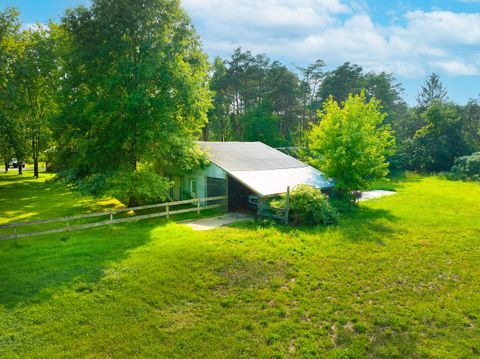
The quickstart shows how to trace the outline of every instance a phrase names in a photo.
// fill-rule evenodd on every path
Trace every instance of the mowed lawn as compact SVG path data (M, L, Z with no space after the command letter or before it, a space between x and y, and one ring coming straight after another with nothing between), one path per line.
M185 226L155 220L62 234L0 242L0 357L38 358L77 357L104 358L162 357L185 358L361 358L365 357L380 358L467 358L480 356L480 184L445 181L439 178L409 175L388 185L399 191L396 195L362 203L358 210L343 216L338 226L327 228L293 228L245 223L206 232L194 232ZM82 213L116 205L114 201L83 198L53 184L0 174L0 222Z

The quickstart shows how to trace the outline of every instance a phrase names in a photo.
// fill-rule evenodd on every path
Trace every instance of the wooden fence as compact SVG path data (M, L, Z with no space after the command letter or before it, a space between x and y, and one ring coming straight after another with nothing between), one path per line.
M41 235L66 232L99 227L114 224L163 217L169 218L172 215L195 212L199 215L201 211L226 207L227 196L219 196L217 197L201 198L143 206L115 210L81 215L23 222L19 222L0 225L0 229L13 229L13 234L0 236L0 240L6 240ZM18 233L17 229L20 227L50 224L52 223L65 223L65 226L57 228L27 233ZM114 215L133 211L159 209L164 207L165 211L149 214L131 216L123 218L114 219ZM98 217L107 217L107 220L91 223L74 225L70 225L70 222L85 219ZM192 207L173 210L171 208L180 205L192 205ZM208 202L217 202L221 201L223 203L217 203L208 205Z

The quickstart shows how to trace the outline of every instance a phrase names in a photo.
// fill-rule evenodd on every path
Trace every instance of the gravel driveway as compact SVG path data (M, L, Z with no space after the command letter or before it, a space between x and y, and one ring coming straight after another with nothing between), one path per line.
M205 218L196 220L190 220L178 223L191 227L194 231L204 231L217 228L241 221L250 220L253 218L245 214L239 213L228 213L221 216L209 218Z

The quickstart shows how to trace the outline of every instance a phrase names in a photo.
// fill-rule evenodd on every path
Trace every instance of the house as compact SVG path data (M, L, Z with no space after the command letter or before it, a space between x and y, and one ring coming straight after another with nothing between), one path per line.
M318 170L286 154L259 142L196 142L206 155L211 164L206 167L198 169L187 175L171 177L175 184L171 191L171 197L176 200L194 197L200 198L221 196L228 195L228 202L229 210L247 208L248 195L255 195L259 198L266 198L275 196L286 192L289 186L292 190L296 185L307 184L326 191L334 186L334 182L328 179Z

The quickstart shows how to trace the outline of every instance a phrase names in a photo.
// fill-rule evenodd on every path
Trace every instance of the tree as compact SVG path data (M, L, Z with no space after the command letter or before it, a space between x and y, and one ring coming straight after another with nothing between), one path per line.
M22 127L21 132L31 151L34 167L34 177L39 178L39 158L42 151L46 149L50 134L49 120L55 113L57 109L56 97L56 91L58 84L58 76L57 72L58 64L55 60L55 49L58 39L59 30L55 24L51 23L48 30L40 25L24 32L23 37L24 44L23 53L18 68L18 84L20 88L22 105L21 116Z
M422 87L420 92L417 97L417 102L419 109L423 110L431 104L433 100L437 100L441 102L447 102L448 100L447 90L444 87L439 77L436 73L432 73L427 79Z
M231 121L231 115L230 111L233 100L233 96L228 87L227 67L224 61L218 57L216 57L213 64L213 74L210 80L210 89L214 92L213 99L213 105L208 114L208 123L204 129L204 140L213 139L223 141L227 141L233 137Z
M388 164L386 157L394 154L395 140L389 125L382 125L386 115L381 112L380 102L372 98L368 103L364 92L358 95L350 95L347 100L340 105L331 97L324 103L323 110L319 113L320 123L312 126L311 130L307 133L309 150L313 156L312 163L324 172L327 176L335 179L337 191L343 196L350 196L352 191L365 189L371 182L384 177L388 174Z
M404 120L408 113L408 106L401 96L404 91L400 83L398 83L394 76L385 72L378 73L370 72L364 76L365 90L367 100L374 98L381 101L382 111L387 114L384 122L392 124L393 129L397 132L396 125L400 125Z
M320 90L318 93L318 100L322 103L326 101L331 95L334 100L340 103L347 100L350 94L359 94L365 87L365 82L362 67L347 62L332 71L327 73L324 79Z
M321 106L321 102L318 101L318 94L325 76L324 70L325 66L325 62L321 60L317 60L312 64L305 68L300 67L299 69L302 75L302 79L300 87L301 95L302 114L301 131L305 130L308 126L309 123L314 121L317 111Z
M20 113L21 109L20 103L21 95L18 84L18 66L22 53L22 43L20 33L20 29L19 12L13 8L7 8L0 12L0 132L0 140L2 144L2 155L10 157L4 158L5 162L10 161L11 155L15 155L20 164L24 160L26 151L21 129ZM22 174L22 166L18 166L19 174Z
M169 181L161 175L170 167L189 169L198 162L199 154L192 142L199 137L207 119L206 114L211 104L211 94L208 88L208 64L206 55L202 52L198 36L177 0L94 0L90 8L80 7L67 13L62 22L62 27L67 34L62 59L62 99L61 114L55 119L55 133L59 151L58 156L64 177L73 180L91 193L99 194L110 193L132 206L140 202L165 200L168 195Z
M276 115L272 114L271 106L267 101L259 104L257 108L253 108L243 115L242 120L244 124L245 131L244 137L245 141L259 141L271 146L277 147L285 144L284 143L279 130L279 119Z
M476 99L471 99L464 107L462 116L464 120L465 131L473 146L477 151L480 151L480 96Z
M474 151L465 134L464 126L465 124L462 118L461 110L458 106L447 103L443 103L438 100L434 99L428 107L421 115L425 125L416 132L413 138L409 143L408 155L410 167L415 170L419 170L432 172L445 171L449 170L453 165L455 158L470 154Z
M5 166L5 172L8 172L10 159L13 157L13 149L11 146L10 141L7 135L7 130L5 126L4 127L4 122L0 122L0 158L2 158Z
M255 55L248 51L243 52L240 48L235 50L230 59L225 61L218 58L214 62L211 88L215 93L213 107L209 113L209 122L206 132L209 139L225 141L230 140L242 141L255 137L251 132L252 126L251 120L259 121L254 124L260 128L271 128L272 124L276 123L278 127L272 134L272 138L267 138L268 143L278 143L277 133L280 132L284 142L292 143L299 126L299 80L296 74L277 61L271 62L266 55ZM264 119L267 123L261 123ZM264 112L268 108L269 112Z
M275 61L268 68L266 81L267 85L266 98L261 101L271 104L271 108L272 114L278 118L278 124L279 128L277 132L279 132L283 143L293 143L294 138L300 129L299 118L300 112L299 102L300 90L300 85L298 76L277 61Z

